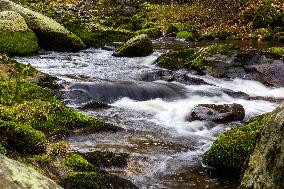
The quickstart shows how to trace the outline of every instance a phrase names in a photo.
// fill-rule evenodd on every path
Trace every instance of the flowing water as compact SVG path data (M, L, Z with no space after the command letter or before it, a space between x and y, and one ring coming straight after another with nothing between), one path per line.
M225 125L199 121L187 121L193 107L198 104L211 103L217 104L232 103L238 103L244 106L246 113L246 119L273 110L278 104L263 100L249 100L233 98L223 91L227 89L244 92L253 97L259 96L264 97L284 98L284 88L273 88L265 86L260 83L241 79L227 80L213 78L209 76L196 76L186 73L191 77L195 77L203 80L209 84L193 85L187 85L177 82L156 81L152 82L141 81L141 75L161 69L152 63L165 51L156 49L151 56L140 58L119 58L111 56L113 52L100 49L89 49L76 53L63 53L43 51L36 56L25 58L16 58L21 62L30 63L40 70L63 80L65 100L70 107L77 108L83 104L93 100L108 104L109 108L104 108L84 110L83 113L117 125L125 129L124 131L99 133L87 135L73 136L69 137L68 141L73 149L77 151L90 151L97 150L131 154L126 169L111 169L110 171L132 181L140 188L165 188L172 189L191 188L195 189L208 188L235 188L236 181L229 175L220 178L221 173L216 173L202 164L201 160L202 156L219 134L239 123L234 123ZM156 48L165 48L162 44L156 43Z

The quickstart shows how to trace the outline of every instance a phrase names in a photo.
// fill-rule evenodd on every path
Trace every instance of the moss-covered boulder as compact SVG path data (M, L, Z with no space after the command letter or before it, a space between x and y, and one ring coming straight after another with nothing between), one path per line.
M0 127L1 131L0 133L1 139L7 140L8 145L11 146L20 152L26 154L40 154L45 152L47 143L47 139L45 135L45 134L40 131L33 129L31 126L27 125L17 124L19 123L8 121L0 121Z
M129 181L118 177L113 175L101 173L93 172L72 172L65 175L65 176L60 183L60 185L64 187L66 189L102 189L110 188L121 189L135 189L139 188L137 187Z
M92 164L98 167L125 167L127 166L127 162L129 155L124 153L116 153L105 151L106 152L98 151L93 151L95 152L90 152L82 153L81 155Z
M0 0L0 11L14 11L20 14L25 20L29 28L34 31L38 39L41 46L47 49L53 50L68 51L76 51L84 48L85 46L81 39L76 36L54 20L43 15L23 7L8 0Z
M0 171L1 169L0 178L0 188L5 189L11 188L24 189L40 189L38 188L45 189L62 189L62 187L58 186L55 182L48 178L40 174L31 168L29 168L26 166L16 161L10 159L0 154Z
M11 11L2 11L4 12L0 12L0 51L3 52L13 55L25 55L32 54L38 51L39 47L38 46L38 41L36 36L33 32L33 31L29 29L23 17L19 14L15 12Z
M269 118L270 114L265 114L260 116L259 116L252 122L247 125L234 128L220 135L203 157L203 161L205 164L221 170L234 172L240 174L246 167L250 156L254 149L257 137L260 131L261 127L266 121Z
M160 67L172 70L176 70L187 67L188 64L192 64L190 63L192 59L192 58L195 53L195 51L193 48L189 48L189 49L178 50L174 50L169 52L166 54L164 54L158 58L155 62L155 64L159 65Z
M135 34L135 35L139 35L144 34L148 35L148 37L152 39L156 39L162 37L163 34L160 28L156 27L154 27L152 28L144 29L136 31Z
M116 56L133 57L149 56L153 51L153 48L151 40L147 35L143 34L142 34L133 38L128 41L122 46L116 50L116 52L112 55Z
M282 104L272 112L270 118L263 126L260 133L260 137L258 137L255 148L249 160L249 164L247 169L244 174L242 182L242 188L247 188L276 189L280 189L284 188L284 151L284 134L283 130L284 126L284 104Z
M196 49L191 48L179 50L173 50L159 57L155 62L155 63L161 67L172 70L185 69L195 70L199 72L199 73L203 73L202 71L204 68L212 63L208 61L206 61L207 57L210 57L215 54L219 54L223 55L230 56L235 48L233 44L227 43L218 43L214 44L199 48L194 48Z
M188 41L195 39L194 38L194 37L193 33L186 31L181 31L177 33L177 38L184 39Z
M117 29L112 27L104 26L97 23L97 21L88 19L72 19L65 22L64 21L64 25L67 29L75 34L82 39L82 40L87 47L103 47L104 45L108 45L112 43L113 42L125 42L133 37L133 32L128 30L121 29Z

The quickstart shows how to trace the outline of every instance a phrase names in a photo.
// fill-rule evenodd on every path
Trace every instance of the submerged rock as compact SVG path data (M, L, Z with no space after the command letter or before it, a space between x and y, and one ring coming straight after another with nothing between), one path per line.
M116 56L121 57L123 56L128 57L137 57L146 56L150 55L153 51L153 48L151 40L147 35L143 34L142 34L133 38L128 41L123 45L117 49L115 53L112 55Z
M9 159L3 155L0 155L0 188L3 189L17 189L63 189L62 187L58 186L55 182L48 178L40 174L31 168L29 168L26 166L16 161Z
M129 155L130 154L122 153L116 153L105 151L106 152L98 151L93 151L95 152L90 152L82 153L81 155L92 164L98 167L125 167L127 166L127 162Z
M269 189L271 188L276 189L280 189L284 188L284 160L283 162L284 154L284 135L283 131L284 121L284 104L282 104L272 112L270 118L264 125L256 142L256 146L250 158L248 167L244 174L242 181L242 188L256 188Z
M82 110L87 109L94 109L103 108L107 108L111 107L107 104L101 102L91 101L86 103L85 103L80 107L78 108L80 109L84 109Z
M29 28L35 32L40 43L40 45L47 49L53 50L68 51L76 51L84 48L85 46L81 40L81 39L76 36L54 20L45 16L41 14L28 9L21 6L8 0L0 0L0 11L13 11L19 13L25 20Z
M36 36L33 32L33 31L29 29L23 17L19 14L15 12L11 11L2 11L4 12L0 12L0 51L13 55L27 55L32 54L37 52L39 48L38 45L38 41Z
M214 105L216 104L201 104L197 106L192 110L191 114L191 118L194 120L203 120L217 122L221 122L226 123L234 121L241 121L244 119L245 115L245 111L242 105L233 103L235 104Z

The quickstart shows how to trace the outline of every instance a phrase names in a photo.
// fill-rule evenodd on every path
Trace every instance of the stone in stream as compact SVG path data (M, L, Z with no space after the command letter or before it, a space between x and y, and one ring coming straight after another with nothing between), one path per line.
M169 81L174 81L182 83L188 85L207 85L209 84L202 79L196 77L192 77L188 75L188 72L177 71L165 70L153 70L155 71L148 72L140 76L139 80L140 79L144 81L153 81L160 80Z
M260 132L259 137L257 137L255 149L250 157L248 167L245 172L242 181L242 188L247 188L278 189L284 189L284 131L284 105L283 103L271 113L271 117L264 123Z
M133 38L128 41L123 45L117 49L113 56L122 57L141 57L150 55L153 51L153 48L151 40L147 35L143 34L142 34Z
M92 164L98 167L121 167L119 168L125 167L127 166L127 162L129 155L130 154L122 153L116 153L105 151L106 152L100 151L95 151L91 152L88 152L79 154L81 155Z
M225 104L221 105L209 104L200 104L193 109L191 113L191 119L194 120L202 120L209 121L226 123L236 121L241 121L244 119L245 115L245 111L242 105L233 103L235 104Z
M15 12L11 11L2 11L4 12L0 12L0 51L5 52L12 55L27 55L32 54L37 52L39 48L38 43L37 37L31 29L29 29L23 17L19 14Z
M66 174L63 178L60 183L65 189L138 189L138 187L134 185L131 181L124 179L114 175L108 174L99 174L96 172L73 172Z
M94 109L103 108L107 108L111 107L107 104L101 102L91 101L86 103L85 103L80 107L78 108L80 109L84 109L82 110L89 109Z
M0 188L3 189L64 189L55 183L55 182L48 178L40 174L33 169L26 166L16 161L10 159L0 154Z
M22 16L25 20L28 26L36 35L38 39L41 46L45 48L50 50L69 51L75 51L83 49L85 46L81 39L74 34L69 31L64 27L58 23L56 21L41 14L28 9L21 6L8 0L0 0L0 11L12 11L16 12ZM32 40L34 39L29 39Z
M146 82L136 82L138 83L130 82L107 82L105 83L75 83L70 86L70 90L64 95L69 99L71 99L77 102L83 103L82 98L86 100L85 103L90 101L99 102L104 104L111 103L124 97L130 98L134 100L148 100L156 98L170 99L174 99L181 98L186 96L186 91L183 86L177 85L170 83Z
M208 74L214 77L223 78L243 78L249 80L255 80L260 82L266 85L269 85L277 87L284 87L284 78L283 80L284 64L283 59L274 59L266 53L255 50L244 50L237 52L237 54L229 58L225 56L222 57L214 55L207 59L207 68L206 70Z
M221 134L214 142L211 146L209 150L204 154L203 159L203 163L207 165L216 169L220 173L225 172L230 173L230 177L233 174L239 177L244 170L246 169L249 158L254 149L256 142L258 136L263 124L268 120L271 114L267 113L256 117L249 123L247 125L234 127L231 129Z

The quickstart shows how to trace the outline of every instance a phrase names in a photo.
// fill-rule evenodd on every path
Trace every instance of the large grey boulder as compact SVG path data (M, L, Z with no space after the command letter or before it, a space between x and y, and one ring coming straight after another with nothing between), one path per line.
M12 160L8 158L3 155L0 155L0 188L3 189L64 189L55 183L55 182L48 178L40 174L31 168L28 167L16 161Z
M19 14L15 12L11 11L2 11L4 12L0 12L0 51L3 52L14 55L25 55L32 54L38 51L39 47L38 46L38 41L36 36L33 31L29 29L23 17Z
M277 108L273 111L270 118L264 125L256 142L256 146L253 153L250 157L249 164L247 169L244 174L242 182L242 188L268 189L284 189L284 103Z
M54 20L45 16L41 14L28 9L21 6L8 0L0 0L0 11L13 11L19 13L25 20L29 28L34 31L38 38L41 46L47 49L53 50L68 51L74 51L79 50L85 47L84 43L74 34L69 31L61 25Z

